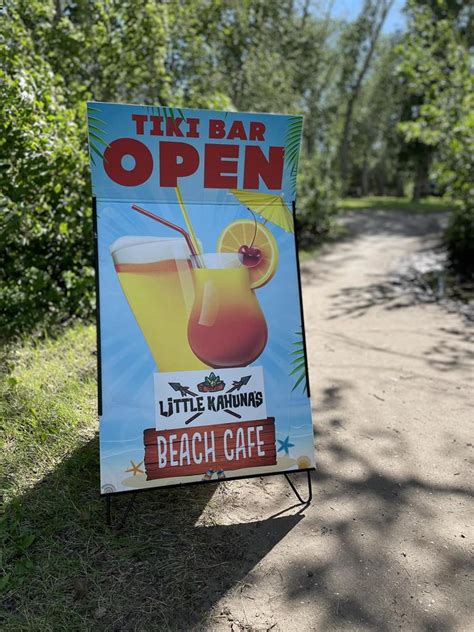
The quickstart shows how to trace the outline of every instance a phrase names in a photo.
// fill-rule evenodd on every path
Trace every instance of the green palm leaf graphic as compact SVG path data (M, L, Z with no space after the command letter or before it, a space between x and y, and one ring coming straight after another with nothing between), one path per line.
M95 133L91 131L89 131L89 134L90 138L94 139L97 143L104 145L106 148L108 144L102 137Z
M302 329L301 331L296 332L296 336L298 336L298 340L293 343L293 347L297 347L289 355L293 357L290 363L292 369L289 375L295 377L296 381L292 389L293 392L304 380L303 392L307 394L308 390L306 368L306 361Z
M105 121L96 117L88 115L88 121L91 122L93 122L105 124Z
M296 181L298 166L302 131L303 125L303 118L300 116L294 116L290 118L288 127L285 138L285 165L290 173L290 180L293 196L296 194Z
M148 111L153 115L157 116L162 115L165 121L169 118L175 120L178 116L185 121L185 116L183 112L180 108L176 108L161 106L148 106Z
M99 146L107 147L108 143L105 137L106 133L104 128L106 124L104 120L95 115L95 113L101 113L101 109L89 106L87 109L89 140L89 151L92 164L96 165L94 156L98 156L103 160L104 156L103 151Z

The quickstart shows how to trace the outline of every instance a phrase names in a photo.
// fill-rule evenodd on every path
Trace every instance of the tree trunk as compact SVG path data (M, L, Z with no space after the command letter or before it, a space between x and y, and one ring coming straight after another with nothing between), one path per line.
M349 168L349 136L351 127L353 107L356 99L354 95L349 100L344 121L344 125L343 134L340 152L340 169L343 189L345 192L347 185L348 174Z
M431 152L428 150L421 155L420 155L416 165L415 174L414 186L412 198L412 202L418 202L421 198L427 194L428 190L429 167L431 160Z
M412 201L415 202L419 202L421 197L421 181L418 167L415 174L414 189L413 187Z
M383 171L381 171L380 176L380 194L381 196L385 196L386 192L385 187L386 183L385 172Z
M367 159L364 159L363 168L362 166L361 183L361 190L362 196L367 196L369 192L369 172Z
M53 20L53 26L56 26L60 20L62 16L63 12L61 0L55 0L55 10Z
M394 0L388 0L382 7L379 19L374 29L370 35L369 48L363 64L357 76L353 90L349 98L344 120L344 124L341 144L340 149L340 171L343 190L347 187L347 182L349 167L349 144L352 121L352 117L355 103L359 95L363 81L369 68L372 57L383 25Z
M403 197L404 195L404 185L402 177L397 173L395 182L396 196L397 197Z

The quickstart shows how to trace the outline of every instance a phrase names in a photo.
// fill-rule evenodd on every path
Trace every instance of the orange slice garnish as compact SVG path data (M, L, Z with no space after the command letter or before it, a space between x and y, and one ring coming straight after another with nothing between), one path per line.
M218 240L217 247L217 252L228 253L238 253L241 246L251 246L257 248L261 251L261 258L258 264L253 267L248 267L249 271L251 288L254 289L261 287L270 281L277 269L279 255L276 241L270 230L260 222L255 223L253 220L237 220L226 227L221 234Z

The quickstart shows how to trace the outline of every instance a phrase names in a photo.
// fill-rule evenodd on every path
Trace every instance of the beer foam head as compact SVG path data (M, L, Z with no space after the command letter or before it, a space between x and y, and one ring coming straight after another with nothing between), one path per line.
M140 236L124 236L116 240L109 248L115 264L136 263L149 263L171 259L189 259L191 254L184 238L175 238Z

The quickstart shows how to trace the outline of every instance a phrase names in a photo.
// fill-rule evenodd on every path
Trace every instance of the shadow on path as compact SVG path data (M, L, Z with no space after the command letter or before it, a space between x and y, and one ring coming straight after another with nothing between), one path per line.
M474 321L474 287L466 281L462 282L449 269L446 250L441 246L442 229L446 222L446 215L442 213L423 215L412 215L400 212L376 211L349 213L341 219L348 230L348 236L338 244L337 255L318 265L307 265L302 267L302 276L305 281L322 281L349 262L353 265L365 255L365 247L354 252L351 245L355 239L379 237L381 241L374 242L376 247L382 244L384 252L390 252L393 245L391 239L399 237L417 238L417 246L408 253L395 258L391 270L380 274L374 259L370 283L345 285L331 295L332 303L329 320L343 316L359 318L373 307L381 307L389 311L399 310L411 306L425 304L438 304L449 313L459 313L467 320Z
M427 239L440 236L441 231L447 225L447 212L432 212L428 214L415 214L401 211L375 210L345 211L341 216L341 221L347 232L345 240L351 240L362 235L369 236L380 236L385 235L407 237L420 237Z
M471 488L454 477L452 484L438 481L436 469L414 473L405 457L410 451L409 440L402 428L383 421L358 425L337 410L354 384L347 380L340 380L324 390L318 410L317 441L320 463L314 478L317 495L315 504L305 521L306 537L302 538L300 556L308 561L304 570L294 562L285 581L288 604L316 604L323 615L312 630L365 630L390 631L395 630L456 632L472 619L472 559L466 553L470 528L469 510L474 495ZM444 442L444 459L454 465L456 457L472 463L472 444L456 441L455 434L449 433ZM400 461L398 472L388 465L397 456Z
M139 493L124 529L116 531L105 526L105 501L98 497L98 443L97 437L65 459L51 474L6 511L11 521L20 520L23 537L33 533L36 539L27 552L34 567L14 595L4 600L0 620L5 625L9 622L24 630L76 629L127 630L183 630L202 625L216 601L238 585L258 562L302 520L301 507L288 507L291 513L239 524L218 524L217 520L232 509L233 499L227 488L237 483L212 484ZM129 499L129 494L113 497L115 515L118 519ZM214 509L208 507L218 487L219 500Z

